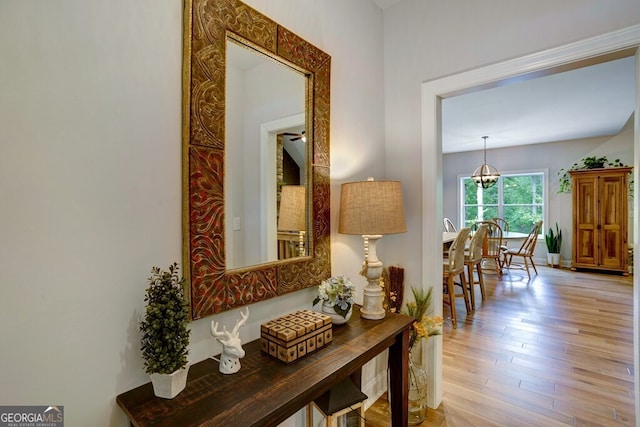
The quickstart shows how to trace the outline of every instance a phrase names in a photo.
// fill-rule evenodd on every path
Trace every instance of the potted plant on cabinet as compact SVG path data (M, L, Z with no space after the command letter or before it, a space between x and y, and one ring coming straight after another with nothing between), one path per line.
M581 160L582 164L576 162L568 169L563 168L558 171L559 185L558 193L570 193L572 185L569 171L608 168L624 167L626 165L622 163L620 159L616 159L613 161L609 161L606 156L598 157L592 156L590 157L586 157Z
M166 272L157 267L153 267L149 279L150 286L147 288L145 298L146 308L144 317L140 324L142 356L146 373L150 375L155 395L163 398L172 399L185 388L188 370L188 347L189 343L188 314L188 305L184 295L183 280L179 275L179 268L177 263L173 263Z
M550 227L548 231L545 236L545 241L547 248L547 260L550 265L555 268L560 266L560 254L562 243L562 233L557 223L555 225L556 232Z

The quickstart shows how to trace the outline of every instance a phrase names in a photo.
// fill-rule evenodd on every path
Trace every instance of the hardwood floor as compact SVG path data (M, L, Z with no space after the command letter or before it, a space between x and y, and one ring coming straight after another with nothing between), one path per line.
M443 340L443 402L438 409L429 409L428 418L421 426L590 426L635 425L633 361L633 311L632 278L615 275L572 271L538 266L539 275L528 281L526 271L512 270L500 280L494 275L484 274L487 298L484 302L476 288L476 310L467 316L463 301L458 301L458 329L452 329L448 307L444 308L445 322ZM390 426L387 402L383 396L366 413L366 427Z

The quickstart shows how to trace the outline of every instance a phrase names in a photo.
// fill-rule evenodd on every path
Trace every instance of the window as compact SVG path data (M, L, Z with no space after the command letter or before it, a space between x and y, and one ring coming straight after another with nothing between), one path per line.
M534 223L545 218L545 205L546 171L536 171L534 172L503 174L495 185L488 189L479 188L468 175L460 177L462 217L464 221L464 226L467 227L479 220L490 220L495 217L503 218L508 222L510 231L528 233Z

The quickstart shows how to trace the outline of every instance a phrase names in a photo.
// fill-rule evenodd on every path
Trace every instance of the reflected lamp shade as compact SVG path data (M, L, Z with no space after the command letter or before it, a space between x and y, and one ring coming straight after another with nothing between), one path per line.
M401 233L406 232L405 214L403 204L401 185L399 181L380 181L369 180L342 184L341 189L340 207L338 232L344 234L369 235L380 235Z
M306 191L304 186L292 185L286 185L281 187L281 194L279 215L278 222L278 231L306 231Z

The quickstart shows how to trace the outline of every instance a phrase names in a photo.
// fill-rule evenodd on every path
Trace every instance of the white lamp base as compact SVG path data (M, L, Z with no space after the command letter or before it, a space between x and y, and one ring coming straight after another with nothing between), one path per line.
M368 282L363 291L363 305L360 311L362 319L379 320L384 318L386 313L383 306L383 291L379 284L379 280L383 270L383 264L377 257L376 248L376 244L381 235L362 236L368 239L368 253L365 262L362 275L367 278Z

